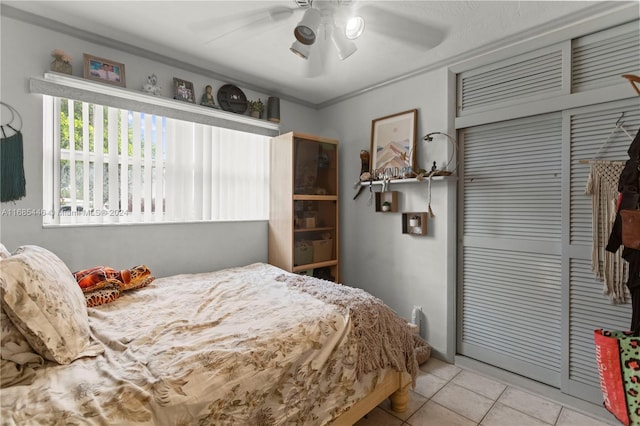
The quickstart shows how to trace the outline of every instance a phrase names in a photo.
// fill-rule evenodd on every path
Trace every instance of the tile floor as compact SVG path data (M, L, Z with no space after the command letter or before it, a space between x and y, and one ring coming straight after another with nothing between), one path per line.
M411 391L411 399L407 412L401 414L391 411L389 401L385 401L354 425L357 426L544 426L548 425L561 426L591 426L620 425L618 421L603 408L582 401L582 408L567 405L512 384L506 384L494 378L474 370L446 363L432 357L427 363L422 365L415 388ZM584 409L585 405L590 409Z

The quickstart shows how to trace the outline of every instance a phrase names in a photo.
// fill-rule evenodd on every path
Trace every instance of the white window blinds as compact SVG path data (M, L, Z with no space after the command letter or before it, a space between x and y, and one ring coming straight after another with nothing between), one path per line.
M162 222L264 220L268 219L269 137L161 116L50 96L44 96L44 189L44 205L52 213L44 218L45 224L155 223Z

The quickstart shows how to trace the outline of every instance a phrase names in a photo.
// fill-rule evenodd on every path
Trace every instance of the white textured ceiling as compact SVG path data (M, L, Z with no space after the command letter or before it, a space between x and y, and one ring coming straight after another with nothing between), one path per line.
M356 41L358 52L341 62L331 50L323 62L324 74L309 78L309 64L288 51L294 39L292 30L303 15L292 0L261 1L3 1L9 6L115 40L173 57L212 71L239 85L246 84L292 99L299 99L309 104L320 105L432 66L444 64L523 32L531 33L537 28L545 28L550 22L597 6L595 1L402 1L342 0L341 12L371 5L382 20L387 16L399 16L423 24L427 35L439 34L443 38L437 46L429 48L412 45L369 29ZM326 3L337 6L339 1L316 0L315 7ZM269 11L282 11L278 21L270 17ZM403 28L387 28L395 32Z

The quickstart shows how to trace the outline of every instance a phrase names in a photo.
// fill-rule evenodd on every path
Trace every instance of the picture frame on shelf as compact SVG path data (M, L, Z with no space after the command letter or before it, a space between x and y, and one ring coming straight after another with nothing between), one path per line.
M174 77L173 79L174 83L174 99L175 99L192 103L195 103L194 87L193 83L185 80Z
M416 150L417 128L417 108L374 119L372 122L371 132L370 169L373 174L377 170L381 175L386 170L405 170L410 166L412 170L416 170Z
M106 83L122 87L126 87L125 68L124 64L118 62L84 53L83 55L84 69L83 77L87 79Z

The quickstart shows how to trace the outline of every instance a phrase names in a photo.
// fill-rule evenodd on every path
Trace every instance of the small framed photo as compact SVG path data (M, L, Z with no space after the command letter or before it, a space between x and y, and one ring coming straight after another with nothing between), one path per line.
M180 79L173 77L174 85L174 99L175 99L192 103L196 103L195 102L194 88L193 83Z
M124 64L106 59L93 56L85 53L83 54L84 62L84 78L107 83L123 87L125 87L125 71Z
M371 143L371 160L370 169L373 175L377 175L384 174L387 169L393 170L397 168L399 170L410 167L416 171L416 152L417 122L417 109L410 110L379 118L372 120Z

